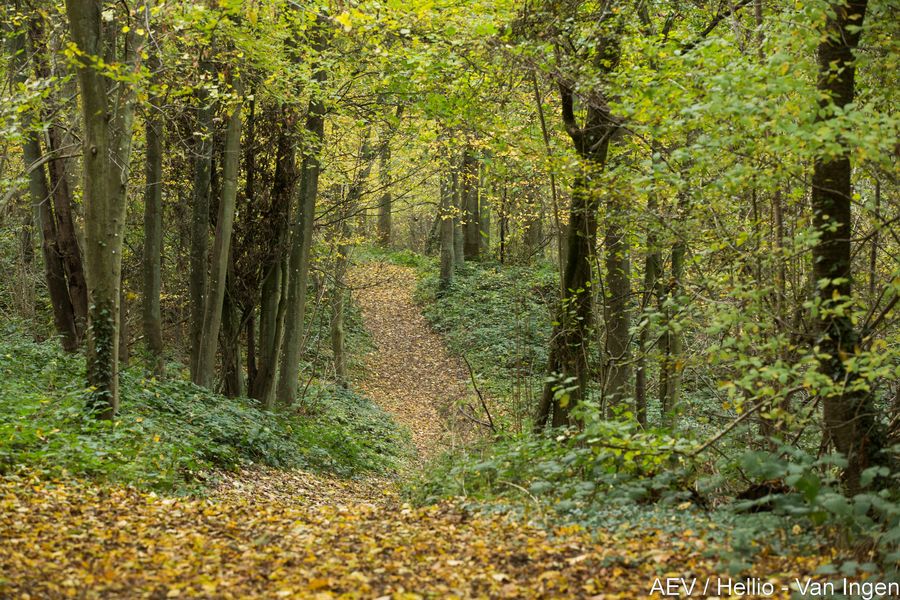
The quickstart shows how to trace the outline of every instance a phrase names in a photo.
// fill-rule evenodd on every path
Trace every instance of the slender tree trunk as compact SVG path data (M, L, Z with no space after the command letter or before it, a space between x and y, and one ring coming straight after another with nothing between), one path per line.
M331 297L331 314L330 332L336 383L343 387L348 387L347 374L347 365L345 349L345 340L344 317L346 294L345 277L349 260L350 245L345 242L351 234L349 220L346 216L342 221L338 235L341 238L336 247L336 252L334 274L335 279Z
M277 397L280 402L286 405L294 404L297 394L300 356L304 322L310 251L312 239L320 169L319 154L324 137L325 107L320 97L314 97L310 102L305 128L310 144L305 150L302 163L297 212L291 224L291 247L287 288L287 305L285 319L283 348L278 378ZM326 72L319 67L313 76L320 84L324 84ZM320 40L315 45L321 47L324 41Z
M390 140L389 138L382 141L379 156L379 172L380 184L382 188L382 194L379 199L378 225L377 227L379 244L385 247L389 247L392 242L392 203L391 180L391 155Z
M42 158L38 139L36 134L32 132L27 135L26 141L23 145L23 157L26 165L32 165L29 176L29 188L32 202L39 207L39 211L42 239L41 245L48 288L55 326L64 350L71 353L77 350L79 343L79 336L73 308L67 288L64 264L59 249L54 217L44 167L38 163Z
M194 141L194 171L191 228L190 265L190 340L191 346L190 369L193 379L197 380L205 306L207 295L207 278L209 235L209 221L214 127L213 122L213 111L207 91L201 87L197 93L197 130ZM201 65L202 71L210 72L209 63L204 60Z
M464 256L466 260L479 260L482 245L481 230L481 221L479 201L478 163L475 159L473 152L469 147L463 152L460 173L460 184L461 206L464 210L463 214Z
M630 329L631 322L630 299L630 267L629 250L625 235L622 212L619 199L613 199L607 217L604 246L606 250L605 255L606 278L604 286L606 314L606 349L607 359L605 399L607 408L612 410L629 396L631 373Z
M236 104L229 117L226 132L223 167L223 183L219 203L214 242L211 259L209 286L205 307L201 340L196 373L194 380L196 384L206 387L211 387L215 373L215 362L223 309L237 192L237 183L240 166L240 149L242 120L240 104ZM240 83L237 79L234 84L236 91L240 97L242 92Z
M505 264L506 258L506 254L508 222L508 204L507 199L508 187L508 183L504 178L500 209L498 217L499 223L499 259L501 264Z
M440 206L438 214L440 225L440 261L439 292L444 294L452 284L454 275L454 250L453 189L450 175L445 173L441 176L440 187Z
M247 383L248 395L250 389L252 389L256 379L258 370L256 352L256 337L256 319L255 306L247 316L245 327L245 332L247 343L247 361L246 365L247 373Z
M144 212L144 241L142 263L143 278L142 317L143 331L154 375L158 377L164 377L165 365L160 304L162 243L162 187L163 183L162 158L163 123L158 109L161 99L156 95L151 100L146 117L146 146ZM150 68L155 71L160 68L158 57L154 55L150 63Z
M680 390L682 365L681 361L682 345L682 337L674 323L677 318L678 306L677 301L681 291L684 263L687 248L683 233L679 231L671 252L670 276L665 284L665 290L661 297L665 328L660 343L661 355L659 393L662 418L665 425L672 426L676 425ZM687 192L679 194L679 219L685 218L687 210Z
M593 102L589 104L584 127L578 127L574 110L574 92L564 83L560 83L561 106L564 125L582 161L582 172L577 176L573 190L569 221L570 227L562 296L550 345L547 383L544 388L534 424L536 431L549 425L555 427L570 424L570 411L585 397L588 375L589 333L592 319L592 265L596 245L598 196L593 190L591 181L604 170L611 139L618 129L618 122L606 105ZM605 70L618 61L619 48L616 38L607 38L602 45L604 52L597 56L598 65Z
M463 203L463 195L461 191L459 171L457 165L451 166L451 182L452 196L454 204L453 232L454 248L453 257L455 266L460 267L464 265L465 257L464 242L463 219L462 217L465 213L465 207Z
M881 187L879 179L875 179L875 197L874 212L875 230L872 236L870 253L869 258L869 270L868 293L870 301L874 301L878 276L877 269L877 261L880 243L881 195Z
M560 275L560 285L563 285L562 277L565 271L565 260L566 239L564 227L561 225L559 203L555 173L552 167L548 169L551 187L552 208L556 232L558 259L558 268ZM548 159L552 158L552 150L543 107L543 103L538 85L536 74L532 70L532 81L535 100L545 147Z
M482 252L490 256L491 238L491 208L487 197L489 197L486 186L484 165L481 162L477 163L478 173L477 202L478 202L480 217L479 228L480 240Z
M332 317L331 322L331 338L336 380L338 384L344 387L348 386L345 344L344 317L347 295L346 277L351 249L349 241L351 234L350 217L358 206L372 167L374 156L369 142L370 130L364 132L356 173L342 206L343 213L337 236L333 292L331 298Z
M635 407L637 420L642 426L647 426L647 392L646 388L647 376L647 357L650 332L649 319L644 319L644 323L640 326L638 354L636 364L635 387ZM646 244L646 254L644 264L644 273L641 312L643 313L657 295L659 277L661 270L661 260L656 235L651 225L647 231ZM658 205L656 194L651 192L647 206L647 212L651 219L654 218Z
M298 176L295 146L291 133L295 121L293 111L286 107L281 107L281 126L278 137L275 170L272 193L273 248L267 259L260 300L258 370L250 390L251 397L258 399L268 409L274 408L279 356L282 345L288 271L285 265L287 252L288 230L292 201L295 192Z
M81 251L77 238L72 213L73 200L67 170L67 160L64 156L64 132L59 122L60 103L58 98L51 97L44 110L45 118L49 124L47 132L47 148L50 158L48 165L49 182L53 206L52 213L54 224L56 249L62 261L65 274L68 293L74 315L76 330L76 342L79 346L86 332L88 307L87 290ZM54 69L52 74L47 62L50 51L44 32L41 18L33 18L30 23L29 32L37 76L43 79L53 77L64 78L68 73Z
M843 483L851 495L862 490L861 477L864 470L883 461L879 454L884 442L883 432L875 412L871 392L852 389L857 376L845 363L856 355L860 337L845 306L852 298L851 229L852 172L849 153L843 141L843 151L837 156L825 154L816 158L813 169L811 202L814 226L821 236L813 250L813 271L817 286L816 302L818 313L815 317L819 335L820 369L835 385L824 398L825 435L848 460L843 473ZM853 101L855 93L854 50L858 47L867 6L867 0L852 0L846 3L834 3L830 8L834 15L829 14L818 50L819 77L818 86L824 97L819 108L818 121L834 119L835 109L843 109Z
M239 306L235 303L233 295L233 271L228 274L228 288L223 300L223 308L221 338L222 354L222 378L223 382L222 389L225 396L234 398L242 396L245 390L245 381L242 368L242 359L240 339L241 327L241 312Z
M71 352L77 350L79 338L73 309L67 286L64 265L59 249L57 231L52 209L51 197L38 134L33 129L35 115L24 113L22 122L25 132L25 139L22 147L23 159L28 175L29 194L33 213L40 225L41 237L41 245L44 267L54 320L54 324L64 350ZM10 55L10 72L15 74L15 83L20 84L27 80L26 70L27 64L25 34L9 31L3 31L7 35L8 48Z
M57 244L66 275L69 296L72 304L79 344L84 335L87 324L88 298L81 251L77 238L72 213L73 200L69 184L65 159L59 156L63 149L62 132L57 124L52 124L48 130L49 150L55 157L49 164L50 183L52 192L57 233Z
M130 358L127 296L126 281L125 277L123 273L119 299L119 317L118 354L120 366L124 368L128 366Z

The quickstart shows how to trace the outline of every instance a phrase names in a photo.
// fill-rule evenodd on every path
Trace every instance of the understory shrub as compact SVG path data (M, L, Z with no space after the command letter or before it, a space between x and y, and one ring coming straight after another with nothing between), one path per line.
M124 370L121 376L121 411L114 422L101 421L85 413L85 401L83 357L64 354L55 341L31 342L11 328L0 337L0 474L23 466L52 473L62 472L164 490L185 491L198 490L215 478L216 470L231 470L254 463L279 467L324 470L348 476L367 471L385 472L393 467L409 446L409 435L392 421L390 416L367 399L349 390L312 383L296 409L275 413L262 410L252 399L230 399L180 379L157 380L145 377L139 367Z

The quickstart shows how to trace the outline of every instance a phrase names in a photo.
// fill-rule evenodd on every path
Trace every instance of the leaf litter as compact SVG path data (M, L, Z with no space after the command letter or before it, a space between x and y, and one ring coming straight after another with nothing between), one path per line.
M67 479L46 480L34 473L7 474L0 479L0 598L382 598L587 598L605 600L647 597L655 577L701 577L718 572L716 562L697 531L680 536L619 530L588 532L576 526L546 528L499 511L472 513L459 501L414 508L401 500L394 477L374 477L352 480L298 471L252 468L223 476L210 497L167 497L135 489ZM358 266L352 276L365 322L377 347L366 358L366 374L359 387L409 429L421 458L465 440L471 433L451 417L450 406L467 395L465 372L430 329L413 301L414 270L403 267L382 264ZM812 571L829 557L783 557L762 551L752 571L782 581Z

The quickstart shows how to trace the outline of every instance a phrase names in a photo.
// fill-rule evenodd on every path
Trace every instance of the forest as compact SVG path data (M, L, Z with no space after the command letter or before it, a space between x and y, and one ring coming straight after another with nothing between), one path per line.
M0 30L0 598L590 598L900 598L900 115L900 3L888 0L2 0Z

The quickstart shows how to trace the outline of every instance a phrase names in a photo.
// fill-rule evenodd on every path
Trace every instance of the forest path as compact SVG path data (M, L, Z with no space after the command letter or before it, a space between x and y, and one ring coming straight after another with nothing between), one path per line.
M467 374L460 360L450 355L440 337L430 327L413 297L416 284L416 273L413 268L380 262L367 262L357 265L351 272L349 280L362 313L364 324L371 336L374 349L365 356L365 373L357 385L363 393L391 414L411 431L413 442L421 458L426 458L459 442L468 432L453 412L457 402L469 394Z
M167 497L126 487L100 485L83 481L49 481L33 476L0 478L0 598L366 598L483 598L590 597L601 591L606 570L599 544L572 528L550 531L503 513L477 515L452 502L417 508L402 502L395 479L372 477L354 481L300 471L256 468L227 475L209 498ZM377 263L357 265L350 276L375 348L365 358L365 372L356 385L410 429L420 460L459 440L465 432L454 431L446 411L466 390L466 373L433 333L413 300L416 273L409 268Z

